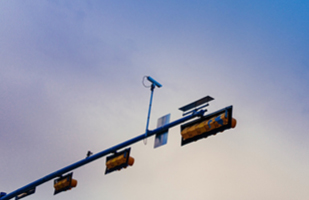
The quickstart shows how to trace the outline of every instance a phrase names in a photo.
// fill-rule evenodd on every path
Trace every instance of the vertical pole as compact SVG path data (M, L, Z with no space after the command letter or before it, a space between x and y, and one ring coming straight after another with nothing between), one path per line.
M150 118L151 109L153 96L155 86L153 83L151 86L151 93L149 106L147 120L145 134L144 144L146 145L147 144L147 140L148 130Z

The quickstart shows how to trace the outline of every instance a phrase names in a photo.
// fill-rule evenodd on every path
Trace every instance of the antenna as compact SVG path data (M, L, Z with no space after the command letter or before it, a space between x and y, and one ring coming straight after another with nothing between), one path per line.
M144 143L145 145L147 144L147 140L149 123L150 116L152 103L154 89L157 85L158 88L162 87L162 85L151 77L149 76L145 76L147 77L147 81L148 80L152 83L151 85L151 89L150 87L151 93L149 107L147 119L147 121L145 135Z
M162 85L152 78L153 77L147 76L147 79L151 82L152 82L153 85L158 87L158 88L162 87Z

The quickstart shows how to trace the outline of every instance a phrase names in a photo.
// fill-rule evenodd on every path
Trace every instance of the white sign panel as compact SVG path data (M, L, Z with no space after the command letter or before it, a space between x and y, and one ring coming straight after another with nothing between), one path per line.
M167 131L159 134L156 134L155 139L154 148L155 148L165 145L167 143L168 135L168 129ZM158 119L157 126L157 128L159 128L169 123L170 121L170 114L169 114L167 115L166 115Z

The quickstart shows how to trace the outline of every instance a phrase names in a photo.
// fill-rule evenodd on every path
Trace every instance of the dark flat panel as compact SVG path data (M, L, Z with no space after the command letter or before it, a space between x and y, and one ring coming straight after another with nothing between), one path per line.
M210 101L214 100L215 99L209 96L205 96L207 97L204 97L198 100L191 103L180 108L178 109L184 112L186 111L194 108Z

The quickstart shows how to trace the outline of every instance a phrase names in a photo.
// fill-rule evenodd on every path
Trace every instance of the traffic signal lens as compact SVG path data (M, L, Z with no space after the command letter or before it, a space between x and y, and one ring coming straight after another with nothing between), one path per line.
M128 164L130 166L132 166L134 163L134 158L133 157L129 157Z
M234 128L236 127L237 121L236 119L232 118L232 123L231 127Z
M77 180L73 179L72 179L71 183L71 187L70 190L72 187L76 187L77 185Z

